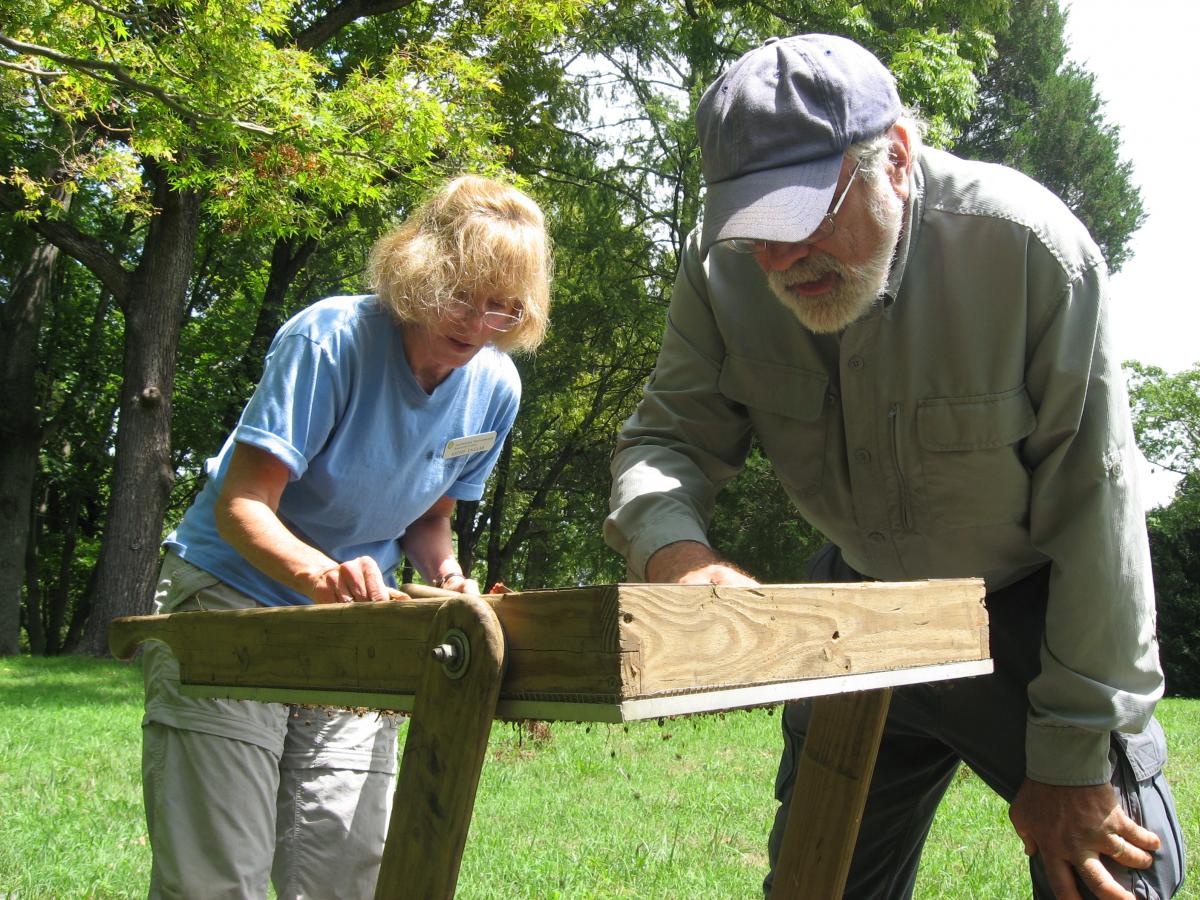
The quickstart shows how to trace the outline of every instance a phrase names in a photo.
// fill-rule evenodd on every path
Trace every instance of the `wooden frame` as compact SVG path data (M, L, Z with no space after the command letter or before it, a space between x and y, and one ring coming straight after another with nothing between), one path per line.
M613 722L756 706L819 696L802 764L774 889L775 897L838 897L845 878L892 686L990 673L983 582L966 579L926 582L759 586L754 588L621 584L471 598L407 586L411 592L439 596L374 604L269 608L118 619L110 626L110 648L125 659L144 640L164 640L180 661L182 691L196 695L413 712L377 896L452 897L491 719L512 718ZM807 849L818 826L826 837L816 858ZM454 766L455 779L428 776Z

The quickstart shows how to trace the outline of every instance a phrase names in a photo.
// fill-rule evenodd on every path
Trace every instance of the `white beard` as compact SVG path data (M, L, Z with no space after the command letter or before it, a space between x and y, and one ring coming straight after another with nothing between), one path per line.
M840 331L866 314L884 291L904 218L904 204L885 181L877 192L874 188L867 204L870 218L877 227L877 245L864 262L856 265L845 264L822 250L811 248L809 255L785 270L767 272L768 283L777 297L796 317L805 328L817 333L832 333ZM806 296L793 293L788 287L794 284L813 281L832 271L839 276L832 288L818 296Z

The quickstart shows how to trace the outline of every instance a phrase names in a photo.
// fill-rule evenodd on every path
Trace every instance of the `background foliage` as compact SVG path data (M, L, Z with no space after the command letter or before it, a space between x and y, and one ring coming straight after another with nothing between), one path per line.
M1135 434L1148 460L1181 476L1173 501L1169 505L1151 511L1148 522L1159 616L1158 634L1168 693L1193 697L1200 696L1200 364L1172 376L1159 368L1128 363Z
M769 35L818 30L850 35L878 53L897 73L902 95L931 125L929 141L1021 168L1055 188L1090 227L1116 269L1144 212L1088 74L1064 62L1063 15L1055 0L945 0L900 4L882 0L797 0L775 3L542 0L273 0L249 5L242 0L13 0L0 15L0 389L13 405L0 427L0 653L104 652L104 626L112 615L147 611L160 539L190 502L203 478L203 461L220 446L254 385L269 338L288 316L325 294L363 290L363 260L370 243L441 176L464 169L508 173L540 200L551 220L557 264L553 329L542 351L519 361L527 399L483 501L460 505L456 524L461 560L482 579L529 587L620 580L624 566L601 542L611 444L653 365L681 246L700 209L700 173L691 116L701 91L730 61ZM767 580L794 581L820 536L794 515L757 450L716 510L712 537L738 563ZM1195 546L1184 539L1195 516L1174 504L1151 521L1165 625L1195 594ZM1174 455L1186 406L1174 405L1138 431L1148 452L1194 473L1197 459ZM1163 647L1165 656L1196 646L1191 637ZM1173 686L1194 691L1196 682L1173 675Z

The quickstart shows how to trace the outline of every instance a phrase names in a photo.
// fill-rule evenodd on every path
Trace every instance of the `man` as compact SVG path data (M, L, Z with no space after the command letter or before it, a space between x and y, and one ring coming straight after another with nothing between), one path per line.
M1018 173L921 147L915 125L904 117L891 74L868 51L841 37L808 35L769 41L740 59L706 91L696 112L707 188L704 221L685 249L656 370L619 440L606 538L648 582L756 584L707 544L706 529L716 492L736 473L756 436L800 513L832 541L809 563L812 581L981 576L987 581L994 676L896 689L845 896L910 897L933 812L961 760L1010 803L1010 818L1025 847L1036 897L1170 897L1183 879L1183 850L1172 799L1161 773L1167 748L1151 710L1161 693L1147 540L1134 478L1136 450L1106 315L1106 274L1101 254L1082 226L1053 195ZM781 803L769 845L774 866L809 711L798 703L784 714L785 747L776 788Z

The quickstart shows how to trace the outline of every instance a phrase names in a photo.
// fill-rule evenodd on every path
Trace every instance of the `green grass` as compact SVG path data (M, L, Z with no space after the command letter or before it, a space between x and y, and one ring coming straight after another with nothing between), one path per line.
M550 724L548 740L504 723L494 728L459 883L459 898L758 898L766 862L765 839L774 811L772 788L779 747L778 712L761 710L629 725ZM0 660L0 899L144 897L150 856L145 837L140 788L141 669L119 663L72 658L38 659L19 657ZM918 898L1015 898L1028 896L1024 859L1001 802L970 773L962 772L944 802L926 850L917 890ZM1200 701L1166 700L1158 708L1171 743L1170 777L1191 848L1200 846Z

